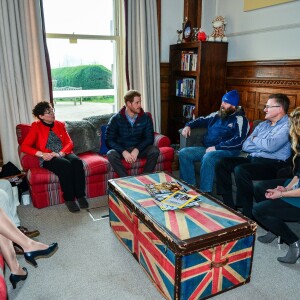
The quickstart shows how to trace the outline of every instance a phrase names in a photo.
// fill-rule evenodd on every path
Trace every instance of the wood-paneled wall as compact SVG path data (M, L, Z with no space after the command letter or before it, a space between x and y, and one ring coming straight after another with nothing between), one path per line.
M290 98L290 111L300 105L300 60L282 60L280 61L259 61L237 62L229 62L227 65L227 72L226 89L229 90L235 89L239 91L241 98L240 103L243 107L249 120L264 119L263 107L267 101L270 94L279 93L284 93Z
M241 99L240 103L243 107L249 120L264 119L264 115L263 108L267 101L270 94L279 93L285 93L289 98L291 103L289 111L292 111L295 107L300 106L300 60L280 60L276 61L256 61L234 62L228 62L227 67L226 90L236 89L240 93ZM161 63L161 80L162 122L162 133L167 135L168 84L169 63Z

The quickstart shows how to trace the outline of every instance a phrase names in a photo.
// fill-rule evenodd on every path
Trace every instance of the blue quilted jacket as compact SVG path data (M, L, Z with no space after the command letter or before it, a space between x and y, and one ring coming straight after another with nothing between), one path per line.
M106 131L105 140L108 149L114 149L121 154L125 150L131 151L133 148L137 148L140 152L144 150L148 145L153 145L154 141L154 134L153 123L151 117L146 114L143 110L139 113L135 122L132 126L126 117L125 112L125 105L120 111L110 118Z
M216 150L242 150L242 145L246 138L249 131L249 123L244 115L244 111L239 107L236 112L224 119L220 118L217 111L205 117L200 117L187 123L186 126L190 126L192 128L202 127L207 128L207 132L203 140L203 146L208 147L215 146Z

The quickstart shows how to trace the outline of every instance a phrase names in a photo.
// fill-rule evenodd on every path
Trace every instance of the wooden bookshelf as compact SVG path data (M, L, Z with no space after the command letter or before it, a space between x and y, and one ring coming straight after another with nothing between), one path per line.
M190 118L208 114L219 109L222 97L225 92L226 72L228 43L214 42L209 42L195 42L176 44L170 46L169 70L169 86L168 109L168 135L173 143L179 143L179 137L178 130L183 127ZM193 110L191 106L190 114L184 116L184 112L187 105L194 106Z

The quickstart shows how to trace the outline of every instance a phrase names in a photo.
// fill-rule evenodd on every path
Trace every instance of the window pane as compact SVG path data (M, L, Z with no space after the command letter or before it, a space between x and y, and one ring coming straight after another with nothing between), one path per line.
M85 0L81 1L61 0L43 0L46 30L46 33L61 34L69 35L74 33L74 38L52 35L47 38L47 43L50 59L52 77L54 101L57 119L64 120L79 120L88 116L109 113L116 111L115 101L116 89L116 50L118 46L118 39L106 40L102 36L109 35L114 35L112 28L114 12L114 0ZM90 35L94 35L91 40Z
M47 43L50 56L51 67L53 87L53 93L57 118L64 120L80 119L90 115L110 113L115 110L114 99L114 48L115 42L111 41L95 40L78 40L76 44L70 44L68 40L62 39L48 39Z
M84 0L80 1L76 0L43 0L46 32L49 33L80 34L97 35L114 35L113 20L113 0Z
M103 65L108 69L112 71L113 62L114 54L114 41L94 40L77 40L77 43L70 43L68 39L53 39L47 38L47 44L50 55L51 64L51 68L66 67L82 65L95 64Z

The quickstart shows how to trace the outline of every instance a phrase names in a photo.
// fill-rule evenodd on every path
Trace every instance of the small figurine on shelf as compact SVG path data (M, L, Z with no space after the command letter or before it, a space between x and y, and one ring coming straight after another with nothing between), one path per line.
M183 36L182 38L183 42L190 42L192 38L192 28L191 23L187 18L186 16L185 21L183 24Z
M177 41L177 45L178 44L182 43L181 35L183 31L184 30L177 30L178 37Z
M198 39L198 30L200 29L195 27L193 28L192 41L197 41Z
M200 28L198 32L198 41L206 41L207 37L206 33L201 29L203 28Z
M225 35L225 26L227 23L224 17L220 16L218 16L212 21L213 25L213 33L209 36L208 40L211 41L223 42L227 42L227 38Z

